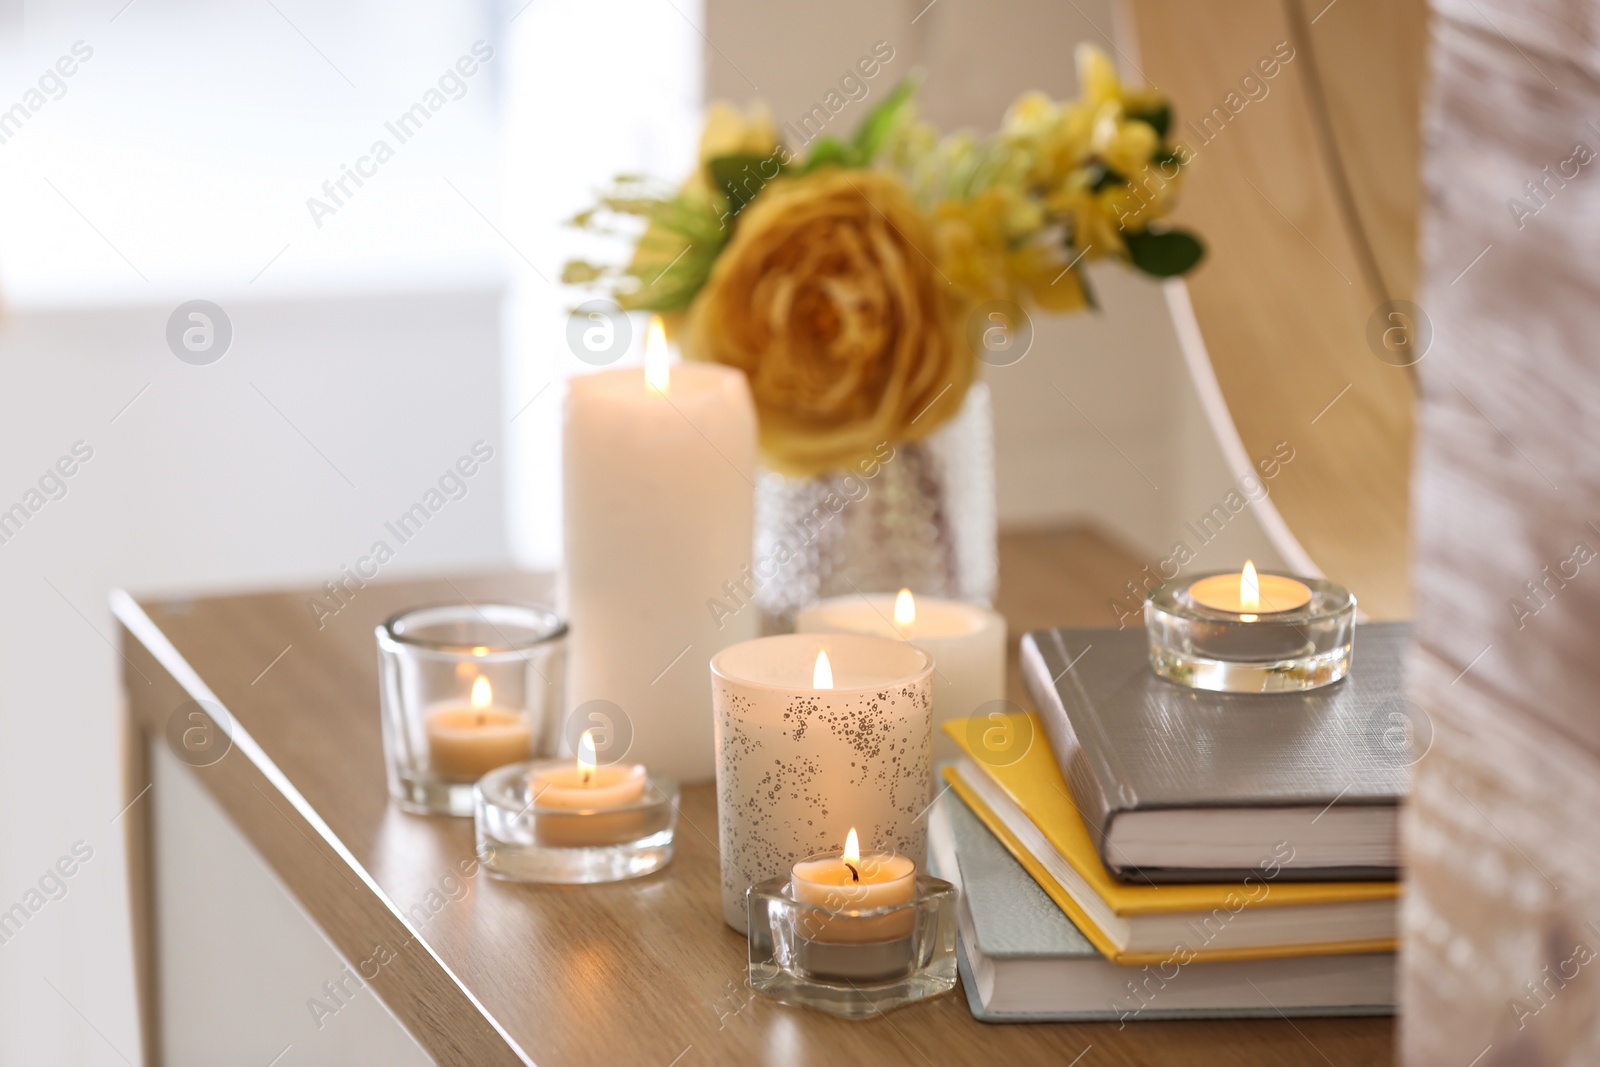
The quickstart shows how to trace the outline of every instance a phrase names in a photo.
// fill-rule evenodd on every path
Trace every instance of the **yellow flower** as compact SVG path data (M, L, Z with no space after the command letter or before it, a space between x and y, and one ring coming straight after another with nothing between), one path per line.
M1108 102L1101 109L1094 121L1090 139L1090 151L1111 170L1129 179L1138 178L1160 145L1160 139L1154 128L1142 121L1124 119L1118 104Z
M681 275L691 279L685 284L697 284L726 232L720 232L725 224L726 204L721 190L715 187L707 166L710 160L726 155L770 155L778 144L776 127L767 105L757 102L746 113L724 101L714 101L709 105L699 147L698 165L681 187L678 202L664 204L651 214L624 273L638 280L638 287L616 294L620 305L627 309L658 307L667 290L675 289ZM675 332L680 315L667 314L668 331Z
M697 194L721 194L722 190L714 186L708 167L709 162L718 157L740 155L771 156L779 144L776 127L769 108L762 102L754 103L747 113L724 101L718 100L709 104L700 142L697 167L685 185L685 192Z
M699 160L702 165L719 156L745 154L766 155L778 144L776 127L769 108L763 101L753 104L747 113L724 101L718 100L709 105L700 143Z
M1079 311L1088 303L1081 277L1075 268L1069 269L1070 260L1064 256L1059 245L1036 241L1008 255L1007 270L1015 288L1014 300L1020 304L1030 300L1040 307L1053 312Z
M1097 163L1131 181L1141 177L1162 142L1156 128L1133 115L1147 115L1166 105L1163 97L1151 90L1129 90L1122 85L1108 55L1087 43L1076 50L1081 96L1072 102L1057 103L1040 93L1030 92L1018 98L1006 115L1002 128L1002 137L1012 149L1032 156L1027 179L1032 186L1056 194L1090 163Z
M993 187L971 200L943 200L935 209L932 220L936 257L943 271L953 284L980 300L1010 296L1005 267L1009 244L1007 190Z
M974 300L1008 299L1020 303L1032 300L1051 310L1073 310L1085 305L1084 294L1076 274L1065 274L1069 261L1060 242L1042 231L1044 221L1041 207L1013 185L993 186L969 200L945 200L935 208L933 223L938 259L946 276Z
M1098 114L1103 104L1114 103L1124 112L1137 112L1150 110L1163 105L1164 99L1160 93L1151 89L1128 91L1121 83L1112 61L1106 53L1093 44L1082 43L1076 48L1075 59L1080 81L1081 104L1092 113Z
M763 458L771 468L807 477L853 463L880 443L919 439L958 411L974 373L974 357L955 326L962 304L929 258L936 249L928 226L899 179L885 172L827 167L803 177L777 179L739 216L737 229L689 312L687 354L745 371L758 410Z

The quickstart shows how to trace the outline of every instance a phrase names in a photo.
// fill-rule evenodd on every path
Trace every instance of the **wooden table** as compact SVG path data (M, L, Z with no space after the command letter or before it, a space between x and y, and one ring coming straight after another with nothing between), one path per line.
M676 858L664 872L633 882L593 887L536 887L506 884L477 871L452 901L447 889L475 864L471 821L404 815L387 798L380 732L373 627L388 614L415 603L463 599L546 600L548 577L506 574L368 585L319 630L304 590L186 600L114 597L125 657L131 726L129 801L144 787L149 746L163 742L173 711L192 699L215 700L235 721L231 750L218 762L191 771L347 961L369 960L380 947L392 954L370 985L428 1053L444 1064L643 1065L694 1067L705 1064L945 1065L985 1062L1111 1065L1388 1063L1393 1024L1384 1018L986 1026L972 1020L961 992L859 1023L759 1000L745 985L745 942L721 921L715 802L709 784L684 789ZM1070 531L1009 536L1002 541L1002 605L1015 634L1046 625L1107 625L1115 619L1108 604L1141 563L1093 534ZM132 807L128 817L147 1063L162 1063L157 1025L161 962L154 958L148 855L150 804ZM1022 695L1013 664L1013 697Z

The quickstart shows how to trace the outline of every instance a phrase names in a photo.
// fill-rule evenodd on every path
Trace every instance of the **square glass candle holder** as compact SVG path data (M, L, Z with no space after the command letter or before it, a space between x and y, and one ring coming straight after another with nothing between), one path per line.
M473 784L491 769L549 752L555 740L564 688L563 659L566 626L556 614L542 607L502 604L428 606L396 614L378 627L383 734L391 795L404 810L426 814L473 815Z
M749 980L754 991L781 1002L816 1009L849 1018L864 1018L950 991L956 985L957 891L949 882L916 874L911 900L876 908L837 907L795 899L790 878L772 878L747 890Z
M497 769L484 776L475 789L476 853L490 874L507 880L531 883L597 883L618 881L647 875L667 865L672 858L677 817L678 787L671 779L645 776L642 768L634 768L644 780L635 797L615 804L601 787L591 802L578 788L550 789L539 784L549 775L571 774L573 765L569 761L553 760L518 764Z
M1206 589L1236 581L1240 575L1223 573L1202 575L1160 587L1144 605L1151 667L1159 676L1190 688L1228 692L1282 692L1314 689L1342 680L1349 670L1355 627L1356 599L1346 588L1325 579L1299 578L1263 572L1260 576L1261 601L1254 611L1239 611L1206 603ZM1283 589L1285 598L1276 602L1297 604L1285 610L1268 610L1275 605L1267 590Z

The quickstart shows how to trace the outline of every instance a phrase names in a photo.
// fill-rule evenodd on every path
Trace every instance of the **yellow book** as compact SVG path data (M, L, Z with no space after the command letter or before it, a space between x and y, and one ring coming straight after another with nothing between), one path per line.
M980 760L968 742L969 720L950 721L943 728L965 754L944 773L951 786L1100 951L1115 962L1137 965L1304 955L1394 951L1397 943L1398 882L1283 882L1277 877L1292 854L1292 842L1280 843L1278 854L1265 856L1256 872L1239 883L1175 884L1118 882L1105 868L1036 718L1015 725L1016 736L1032 736L1026 751L1011 763Z

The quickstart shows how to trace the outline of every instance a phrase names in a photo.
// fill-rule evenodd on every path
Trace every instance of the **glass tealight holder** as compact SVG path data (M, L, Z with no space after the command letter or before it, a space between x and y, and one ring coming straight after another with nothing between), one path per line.
M754 991L783 1003L812 1008L848 1018L865 1018L950 991L956 985L957 891L949 882L919 874L914 877L911 899L883 907L857 908L796 900L789 877L772 878L747 889L749 981ZM839 852L801 862L840 858Z
M391 795L404 810L426 814L472 816L474 783L491 769L550 752L560 726L566 626L556 614L542 607L504 604L453 604L413 609L393 616L375 630L379 653L383 734Z
M1265 693L1310 690L1340 681L1349 671L1355 629L1356 599L1350 591L1332 581L1262 573L1261 581L1277 580L1301 586L1310 594L1304 603L1287 610L1236 611L1207 605L1193 592L1202 582L1232 581L1238 577L1222 571L1160 586L1144 606L1151 667L1161 678L1192 688L1212 691Z
M592 803L572 796L574 790L551 791L539 785L547 773L571 772L571 761L551 760L524 763L500 768L482 777L475 789L476 850L480 861L493 876L516 882L577 884L611 882L648 875L666 866L673 857L679 788L671 779L643 775L642 789L635 798L612 804L602 795Z

